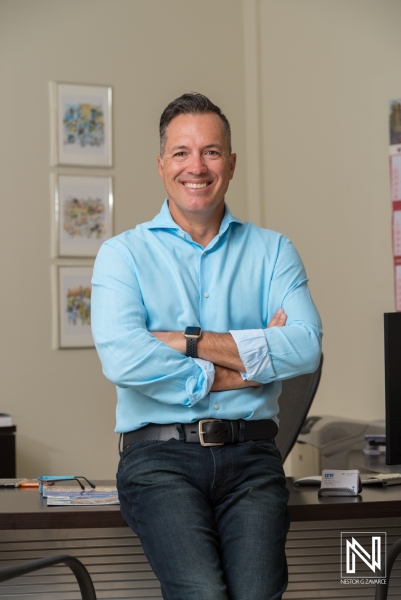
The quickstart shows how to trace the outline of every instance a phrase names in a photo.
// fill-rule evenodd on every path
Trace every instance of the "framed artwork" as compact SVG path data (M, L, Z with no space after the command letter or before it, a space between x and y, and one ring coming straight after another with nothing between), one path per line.
M72 165L98 167L112 167L112 88L108 86L100 86L53 83L53 94L54 160L55 165Z
M59 327L59 348L83 348L94 347L93 337L91 331L91 281L93 266L58 266L58 305Z
M59 257L95 257L102 243L113 235L113 202L112 177L95 177L59 175L56 180L55 191L55 211L57 247L57 253Z

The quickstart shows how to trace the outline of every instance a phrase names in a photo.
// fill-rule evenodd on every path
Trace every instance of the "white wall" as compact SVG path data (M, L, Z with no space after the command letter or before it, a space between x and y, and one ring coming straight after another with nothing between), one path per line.
M162 109L173 98L190 89L204 92L224 109L231 121L240 165L228 197L235 214L286 233L296 244L305 262L313 296L323 317L325 363L323 379L312 412L370 419L384 416L383 335L382 312L394 310L391 246L391 213L388 170L388 100L400 97L401 7L399 0L191 0L35 0L0 0L0 64L2 132L0 146L2 233L0 237L1 303L0 411L11 412L18 427L18 472L25 476L78 471L93 477L113 477L116 464L116 437L113 433L115 397L114 387L103 378L95 350L53 350L50 246L51 204L49 177L52 172L97 174L98 169L50 168L48 82L112 84L114 93L114 168L108 171L114 176L116 234L154 216L163 200L163 189L156 176L157 124Z
M245 192L245 169L241 165L244 143L242 8L240 0L202 0L202 5L192 0L37 0L0 0L0 112L2 119L0 144L1 212L0 260L1 264L1 304L0 411L11 413L18 428L18 475L32 477L42 474L80 473L93 478L113 478L117 462L117 437L114 433L115 389L104 377L94 349L52 350L52 313L50 245L51 215L50 176L52 172L78 174L112 173L114 179L115 203L115 232L119 233L153 217L158 211L164 199L164 190L157 174L158 120L168 102L187 91L202 91L223 107L232 121L234 146L239 148L239 168L229 196L231 206L240 218L246 217ZM50 81L112 85L114 95L114 167L110 170L50 167L50 127L48 86Z
M324 327L324 374L312 413L338 415L365 419L384 418L383 313L394 310L388 153L388 100L401 96L400 69L401 41L399 30L401 19L401 3L397 0L262 0L257 3L260 47L260 86L263 211L265 226L284 232L293 240L305 262L314 299L320 311Z

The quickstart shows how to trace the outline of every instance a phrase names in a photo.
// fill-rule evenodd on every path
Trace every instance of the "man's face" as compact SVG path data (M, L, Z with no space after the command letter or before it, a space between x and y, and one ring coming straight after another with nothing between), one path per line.
M180 214L188 218L197 214L212 215L218 206L224 202L224 197L234 173L236 158L236 154L230 154L223 123L219 116L213 112L204 114L184 114L176 117L168 124L165 147L163 157L158 157L158 165L159 173L164 183L170 203L170 210L173 217Z

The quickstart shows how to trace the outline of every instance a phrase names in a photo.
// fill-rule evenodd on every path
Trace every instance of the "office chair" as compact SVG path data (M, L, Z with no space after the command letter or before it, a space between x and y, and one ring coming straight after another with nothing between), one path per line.
M0 569L0 583L41 569L61 563L66 564L74 574L78 583L81 592L82 600L97 600L95 590L90 576L84 565L75 557L68 555L57 555L38 560L11 566Z
M375 600L387 600L390 576L392 568L396 559L401 552L401 539L393 544L389 550L387 554L386 567L382 569L381 576L384 576L384 573L387 573L386 582L385 584L376 584Z
M279 400L279 430L275 440L277 446L281 453L283 462L284 462L294 445L301 430L317 390L321 376L323 361L323 355L322 353L318 369L313 373L298 376L288 379L282 381L282 390Z

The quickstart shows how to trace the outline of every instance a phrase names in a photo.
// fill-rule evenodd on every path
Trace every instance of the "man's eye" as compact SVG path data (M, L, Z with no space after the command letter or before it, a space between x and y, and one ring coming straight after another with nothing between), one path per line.
M215 150L208 150L206 153L206 154L214 156L218 156L219 153Z
M185 152L181 151L179 152L177 152L172 156L177 157L183 157L185 154Z

